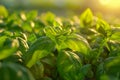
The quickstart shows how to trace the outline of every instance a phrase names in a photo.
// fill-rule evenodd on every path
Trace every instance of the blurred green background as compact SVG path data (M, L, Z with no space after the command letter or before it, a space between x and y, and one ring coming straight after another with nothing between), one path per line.
M38 13L46 12L50 11L56 14L56 15L60 15L65 16L73 14L79 14L84 10L87 8L91 8L91 9L94 13L98 15L111 16L115 16L120 17L119 15L120 13L120 5L119 7L120 0L0 0L0 5L3 5L8 8L9 11L22 10L37 10L40 12Z

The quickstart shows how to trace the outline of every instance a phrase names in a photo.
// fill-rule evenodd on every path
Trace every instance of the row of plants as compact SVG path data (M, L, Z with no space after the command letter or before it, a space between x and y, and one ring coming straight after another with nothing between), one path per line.
M120 26L117 25L113 23L108 23L104 20L103 19L93 15L92 11L89 9L86 10L78 16L77 15L68 17L67 18L63 17L59 17L54 14L50 12L40 14L39 15L37 11L23 11L10 13L2 6L0 6L0 80L120 80Z

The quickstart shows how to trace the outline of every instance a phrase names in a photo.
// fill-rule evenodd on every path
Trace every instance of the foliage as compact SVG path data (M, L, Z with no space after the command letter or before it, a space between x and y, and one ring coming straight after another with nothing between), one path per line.
M0 80L13 80L13 77L14 79L16 74L16 80L72 80L119 80L120 78L120 31L120 27L115 26L117 25L112 25L108 23L104 20L99 18L99 17L93 15L92 10L88 9L79 16L72 17L68 18L64 18L58 17L52 13L50 12L39 15L38 15L37 11L22 12L8 13L8 11L2 6L0 6L0 61ZM18 73L18 78L17 76Z

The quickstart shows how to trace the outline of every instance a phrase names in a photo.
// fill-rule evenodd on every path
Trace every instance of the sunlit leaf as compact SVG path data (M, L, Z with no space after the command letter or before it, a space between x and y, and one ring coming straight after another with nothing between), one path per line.
M19 43L19 49L22 53L23 55L29 48L29 47L26 40L22 39L24 38L19 37L18 39Z
M59 44L58 44L58 47L59 49L65 49L65 48L68 48L74 51L78 51L84 54L84 55L88 55L89 54L90 47L87 41L85 38L83 38L82 36L76 34L69 35L65 37L65 39L63 39L62 43L61 41L59 42L59 40L58 41ZM61 36L60 40L62 40L61 38L62 38ZM64 37L63 37L64 38Z
M112 34L110 25L105 21L101 19L98 19L96 27L97 31L106 37L108 37Z
M36 19L37 15L38 15L37 11L33 10L33 11L28 12L26 15L27 20L32 20Z
M8 16L8 12L6 8L4 6L0 5L0 18L5 17L7 17Z
M110 38L112 40L116 41L120 41L120 32L114 32Z
M89 8L83 12L80 16L80 23L81 27L85 27L90 26L93 20L93 13L92 12Z
M23 31L32 32L32 28L30 24L30 22L25 22L24 24L23 22L21 29L22 27Z
M44 31L48 37L52 39L54 42L55 38L55 37L57 34L54 29L53 27L49 26L50 27L46 27L44 30Z
M8 38L4 38L3 42L4 41L5 42L1 43L1 44L0 48L1 46L0 51L0 60L1 60L8 57L16 52L18 46L18 42L16 40L12 40Z
M13 54L16 50L16 48L12 48L8 49L4 49L0 50L0 60L1 60Z
M38 61L36 60L40 60L39 59L44 57L51 53L52 50L54 49L55 45L48 37L42 36L44 37L41 37L38 39L32 44L27 52L26 59L26 63L27 67L30 67Z
M43 21L44 22L49 25L52 26L53 26L55 19L55 15L53 13L49 12L47 12L47 13L42 15L41 17Z
M36 40L37 40L37 38L35 34L34 33L28 36L28 41L32 43Z

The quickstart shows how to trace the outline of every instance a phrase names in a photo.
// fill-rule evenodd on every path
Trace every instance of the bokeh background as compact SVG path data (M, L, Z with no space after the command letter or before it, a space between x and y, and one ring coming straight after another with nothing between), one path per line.
M120 8L120 0L0 0L0 5L4 5L9 11L26 10L38 10L40 14L41 13L50 11L56 14L57 15L68 16L74 14L79 14L87 8L89 8L93 11L95 15L102 15L106 17L110 17L112 16L116 17L120 17L120 10L119 12Z

